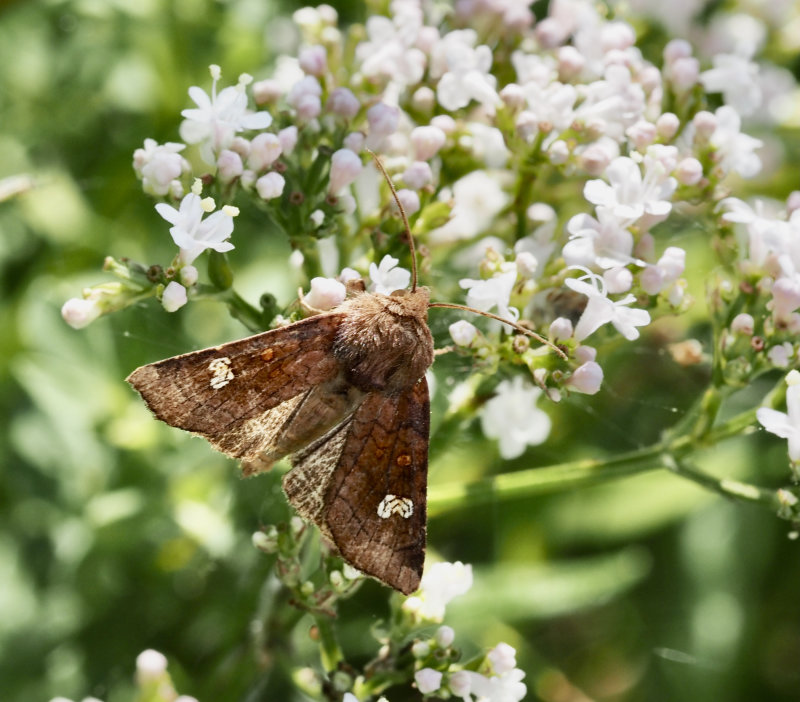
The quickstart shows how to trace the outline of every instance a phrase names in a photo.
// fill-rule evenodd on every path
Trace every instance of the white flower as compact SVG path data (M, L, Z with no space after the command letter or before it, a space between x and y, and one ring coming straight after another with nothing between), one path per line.
M785 413L764 407L758 409L756 415L759 422L769 432L788 440L788 449L789 457L793 465L800 463L800 374L796 369L787 374L786 380L788 387L786 393L787 412Z
M443 625L438 628L434 637L437 646L444 648L451 646L455 638L455 632L453 628L449 626Z
M152 195L163 196L169 192L172 182L184 172L189 170L189 165L179 153L185 148L185 144L168 142L160 146L155 140L147 138L144 142L144 148L135 150L133 165L136 172L142 179L142 184L144 192Z
M424 668L414 673L414 678L420 693L427 694L434 692L440 688L443 675L443 673L430 668Z
M415 159L421 161L426 161L434 156L444 144L446 140L446 134L438 127L430 125L417 127L412 130L410 136L410 140L414 150Z
M537 132L548 133L552 131L561 132L571 124L574 118L574 112L573 107L577 98L577 93L574 86L555 81L547 85L541 85L535 82L526 83L522 88L528 106L524 120L525 124L535 125ZM532 138L535 134L522 133L525 138ZM518 119L518 124L522 121Z
M481 414L482 432L489 438L498 440L500 455L505 459L511 459L520 456L528 445L538 445L545 441L551 430L551 421L548 415L535 405L542 394L540 389L524 381L521 376L516 376L511 380L504 380L497 386L495 396L484 405Z
M575 110L574 119L601 130L603 134L620 142L624 139L626 129L642 118L645 106L645 96L641 85L633 81L630 69L625 66L611 65L605 69L604 78L582 86L581 93L583 99Z
M789 365L792 358L795 354L793 345L787 341L782 344L771 347L767 353L767 356L772 365L779 368L787 368Z
M508 672L516 667L516 650L508 644L500 642L486 655L492 666L492 670L497 674Z
M387 254L384 256L379 265L372 263L370 264L369 273L371 284L369 288L370 291L388 295L393 291L407 288L410 282L411 274L408 270L397 267L399 260Z
M448 32L435 46L431 58L431 72L434 77L440 76L437 88L437 98L441 106L450 111L454 111L466 106L474 99L490 111L502 103L496 91L496 79L490 72L492 61L492 50L486 45L474 47L477 37L475 30L465 29Z
M472 172L456 181L452 188L453 207L451 218L445 225L432 231L429 236L432 241L438 243L474 237L488 228L496 216L507 205L508 197L495 177L482 170Z
M700 81L707 92L712 93L722 93L724 101L741 115L746 116L753 114L761 104L762 98L758 65L750 61L749 57L732 54L716 54L712 59L714 67L700 74Z
M419 595L407 599L402 608L415 612L422 619L439 622L443 619L446 606L453 598L465 594L471 587L473 582L472 569L470 565L459 562L449 563L443 562L434 564L427 568L421 580Z
M593 204L608 208L624 227L635 222L647 214L649 224L665 219L672 207L670 199L676 187L676 180L669 176L661 163L654 159L645 161L645 174L643 178L639 165L629 157L618 157L611 162L605 172L607 183L602 180L591 180L586 183L584 190L584 197Z
M212 89L210 97L201 87L191 86L187 92L198 108L186 109L181 113L185 119L180 128L181 137L188 143L203 143L202 155L207 162L211 163L215 161L213 154L229 146L236 133L248 129L266 129L271 123L273 118L266 112L249 112L247 108L247 97L245 91L247 80L240 79L239 84L225 88L217 94L216 87L220 74L219 67L212 66Z
M717 109L715 113L717 123L716 128L710 138L710 143L715 149L719 165L725 173L735 171L745 178L754 177L761 169L761 159L753 152L762 146L761 141L741 132L741 119L738 112L732 107L726 105Z
M205 249L212 249L219 252L231 251L235 246L225 241L233 232L233 218L223 210L212 213L207 219L202 219L205 213L200 196L190 192L182 199L179 210L164 203L158 203L155 207L160 216L173 225L169 230L175 244L181 249L181 259L184 264L191 264Z
M467 299L467 305L482 311L489 311L496 306L498 316L516 322L519 318L519 310L509 306L510 295L515 284L517 275L516 270L498 274L487 280L462 279L458 282L462 289L468 290Z
M462 695L466 701L468 694L481 702L518 702L523 699L527 691L527 687L522 681L526 674L521 670L516 668L500 675L488 677L473 671L459 671L458 675L463 677L456 683L460 690L468 690L467 694ZM451 688L453 684L453 675L450 682Z
M166 286L162 294L162 305L167 312L174 312L183 306L187 303L187 292L185 287L175 281L171 281Z
M595 265L605 269L626 265L635 261L632 256L634 241L632 233L622 226L609 208L599 206L597 210L597 219L584 213L573 216L568 222L566 228L570 235L570 240L563 247L562 254L567 265L590 267Z
M392 19L376 15L370 16L366 23L367 41L359 43L356 49L356 57L361 63L360 72L367 78L387 78L400 88L418 83L422 78L426 62L425 54L414 46L423 20L421 8L413 3L393 3L392 8L394 15Z
M282 153L282 148L280 140L277 135L270 133L260 133L251 141L250 148L247 160L247 167L257 172L263 171L271 165Z
M631 293L620 300L614 301L608 299L603 281L601 277L587 271L587 275L580 279L570 278L564 281L567 287L588 297L588 302L575 328L574 336L578 341L582 341L601 326L610 322L627 340L633 340L639 337L640 333L636 327L647 325L651 321L649 313L645 310L627 307L637 299Z
M305 298L306 303L311 307L320 310L329 310L339 305L344 301L346 294L346 286L334 278L314 277L310 283L310 292Z

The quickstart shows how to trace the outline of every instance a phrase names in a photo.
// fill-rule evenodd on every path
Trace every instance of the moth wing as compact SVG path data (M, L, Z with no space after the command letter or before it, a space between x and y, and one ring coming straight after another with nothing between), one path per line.
M259 457L275 443L275 437L307 402L314 399L313 388L334 379L340 371L331 351L343 314L327 312L287 326L222 345L174 357L138 368L127 379L158 418L171 425L203 436L224 453L267 467L279 454L266 461Z
M348 562L358 569L407 594L418 589L425 557L427 461L430 417L427 381L423 378L413 386L398 395L367 394L352 415L319 440L293 457L294 468L284 479L284 487L291 502L303 516L315 522Z

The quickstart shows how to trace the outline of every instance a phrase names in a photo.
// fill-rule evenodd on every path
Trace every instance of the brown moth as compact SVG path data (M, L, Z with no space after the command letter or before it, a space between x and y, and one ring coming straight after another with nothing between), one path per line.
M426 321L429 307L470 308L444 303L429 303L429 289L417 286L416 257L407 219L388 176L376 157L401 212L412 255L412 289L395 291L388 295L360 291L333 310L241 340L171 358L136 369L127 379L161 421L205 437L216 449L241 461L245 476L268 470L278 460L288 455L293 468L283 477L283 487L290 503L302 517L316 525L327 539L353 567L408 595L418 588L424 564L426 537L426 490L430 414L428 386L424 375L434 359L433 340Z

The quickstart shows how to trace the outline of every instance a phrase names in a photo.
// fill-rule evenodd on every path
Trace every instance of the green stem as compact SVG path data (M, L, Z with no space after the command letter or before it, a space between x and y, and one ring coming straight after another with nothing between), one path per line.
M323 666L328 674L335 671L344 659L343 653L337 640L333 626L333 621L330 617L320 614L314 614L314 619L319 635L320 653Z

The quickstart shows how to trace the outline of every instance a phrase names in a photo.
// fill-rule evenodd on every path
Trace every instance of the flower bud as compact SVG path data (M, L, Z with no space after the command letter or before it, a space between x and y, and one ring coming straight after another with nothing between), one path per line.
M398 108L379 102L371 107L367 112L367 119L369 127L369 131L367 139L367 146L372 149L378 149L386 138L397 130L399 122L400 113Z
M713 113L706 111L698 111L693 118L693 123L696 133L696 137L702 141L708 140L717 128L717 118Z
M432 182L433 178L433 173L429 164L425 161L415 161L405 170L401 177L404 183L411 189L418 190Z
M411 216L420 210L420 201L419 196L415 191L405 188L403 189L397 190L397 196L407 216Z
M465 320L459 320L449 326L449 332L455 344L458 346L466 347L471 345L477 334L477 328L472 324Z
M318 77L323 76L327 68L327 54L325 48L319 45L304 48L300 52L298 58L300 68L307 74Z
M441 648L447 648L453 644L455 637L455 633L452 627L445 625L438 627L434 638L437 646Z
M548 331L548 336L552 341L565 340L571 338L573 334L573 325L570 319L563 317L558 317L551 322Z
M524 92L520 86L514 83L509 83L501 90L499 94L505 105L511 110L516 111L525 106L526 101Z
M103 313L97 299L89 299L71 298L64 303L61 309L61 314L66 323L74 329L81 329L87 326Z
M345 137L343 141L343 146L357 154L363 149L366 138L364 134L360 132L352 132Z
M639 120L626 130L626 134L632 141L637 149L641 151L654 142L656 137L656 125L644 120Z
M179 283L172 281L166 285L162 294L162 305L167 312L174 312L186 304L188 300L186 288Z
M667 283L673 282L679 278L683 273L685 269L685 262L686 254L685 250L679 247L668 247L658 261L656 266L661 270L664 282Z
M333 90L326 104L326 109L336 115L347 119L351 119L356 116L360 108L360 104L354 93L345 87L340 87Z
M556 140L549 147L547 152L551 163L555 165L559 165L564 163L568 160L570 153L568 144L563 140Z
M198 269L192 265L186 265L181 268L179 276L180 275L181 282L185 287L190 287L196 284L199 277Z
M703 168L701 162L697 159L693 157L686 157L679 162L675 171L675 176L679 183L686 185L695 185L703 178Z
M573 46L567 45L559 48L557 54L559 79L563 81L568 81L577 77L583 70L585 66L586 60L582 53Z
M446 115L437 115L431 119L430 124L439 128L447 135L452 134L456 129L456 122L450 115Z
M352 183L359 175L362 169L362 165L361 160L358 155L349 149L345 148L336 151L331 158L331 163L328 192L332 195L336 195L344 188Z
M733 333L751 336L754 332L755 321L752 315L745 313L737 314L732 321L730 328Z
M698 59L691 57L677 59L670 67L669 75L674 88L679 92L685 92L689 90L698 82L699 76L699 64Z
M221 182L228 184L240 177L244 169L241 156L237 152L227 149L221 151L217 160L217 174Z
M425 641L416 641L412 646L412 653L415 658L420 659L427 657L430 653L430 645Z
M603 278L608 294L616 294L626 292L632 287L633 281L633 275L631 271L624 267L614 267L604 272Z
M600 389L603 379L603 372L601 366L593 361L589 361L578 367L567 382L566 385L573 390L580 393L591 395L596 394Z
M521 251L516 255L515 262L517 271L520 276L524 278L532 278L535 274L539 266L538 260L535 255L527 251Z
M270 172L257 179L255 186L260 197L265 200L268 200L279 197L283 192L285 185L285 180L283 176L276 172Z
M660 269L655 266L648 266L640 273L639 280L642 289L649 295L657 295L661 290L663 286L663 275Z
M436 103L436 98L435 93L429 86L422 86L416 90L412 96L412 106L417 110L423 112L430 112L434 107Z
M664 141L669 141L675 136L680 126L680 119L673 113L669 112L665 112L658 117L656 121L656 129L658 137Z
M772 288L772 296L773 294L772 306L773 312L778 319L786 317L792 312L800 306L800 282L789 278L780 278L774 284Z
M278 138L280 142L281 150L281 154L289 154L294 148L298 139L298 128L294 125L281 129L278 134Z
M574 354L575 358L579 365L582 365L588 362L596 360L597 354L597 350L593 347L582 344L575 349Z
M167 658L161 653L152 649L147 649L138 655L136 659L136 677L139 684L143 684L158 681L165 675L167 667Z
M414 678L420 693L427 694L434 692L440 688L443 675L441 672L428 668L423 668L415 673Z
M256 172L261 172L265 170L280 156L282 149L279 137L274 134L265 132L257 135L251 142L250 152L247 161L247 167Z
M266 79L254 83L252 87L253 95L255 103L259 106L277 101L283 94L280 84L276 79Z
M412 146L414 150L415 159L421 161L426 161L431 158L439 151L446 141L446 135L439 127L433 126L422 126L412 129L410 137Z
M471 692L471 675L470 671L462 670L454 673L449 677L448 686L453 694L454 696L468 699Z
M683 39L673 39L667 43L663 51L664 61L669 64L680 58L686 58L692 56L692 48L690 43Z
M794 349L791 343L785 342L782 344L771 347L767 353L767 357L773 366L780 368L787 368L794 354Z
M316 309L323 310L330 310L339 305L344 301L346 294L346 288L342 283L337 280L330 278L316 277L311 280L311 289L305 299L309 306Z
M516 650L511 646L505 643L501 642L494 647L487 655L493 670L496 674L501 675L512 670L516 667Z

